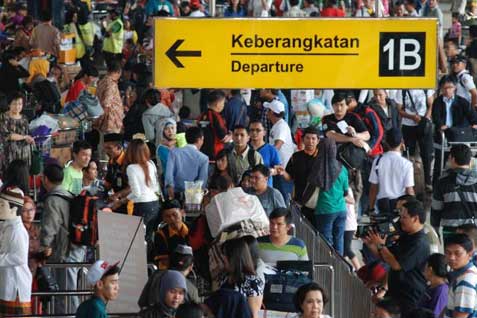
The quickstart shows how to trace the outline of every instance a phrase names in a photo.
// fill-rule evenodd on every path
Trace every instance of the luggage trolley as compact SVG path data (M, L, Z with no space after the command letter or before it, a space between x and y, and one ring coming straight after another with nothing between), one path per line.
M445 132L441 132L441 138L442 142L441 144L434 142L434 149L436 150L440 150L440 160L441 158L440 166L440 174L442 177L442 174L445 169L445 153L449 153L452 146L462 144L467 145L471 150L473 155L477 155L477 139L473 141L456 141L454 142L448 141L444 133Z

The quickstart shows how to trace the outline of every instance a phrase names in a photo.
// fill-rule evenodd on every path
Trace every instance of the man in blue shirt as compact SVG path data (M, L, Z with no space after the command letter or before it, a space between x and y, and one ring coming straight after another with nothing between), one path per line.
M87 282L94 287L94 295L79 306L75 316L77 318L107 318L106 304L110 301L116 299L119 294L119 272L120 270L117 264L110 264L102 260L97 260L89 270L87 276Z
M247 122L247 106L241 94L240 90L230 90L230 93L227 99L224 109L222 113L229 131L233 131L236 126L245 126L246 128Z
M208 167L209 161L207 156L199 151L204 142L204 136L200 127L190 127L186 132L186 137L187 145L181 148L172 149L169 153L165 176L165 187L166 187L169 199L173 199L176 195L180 197L179 194L185 190L185 181L203 181L202 187L205 188L207 184L208 174Z

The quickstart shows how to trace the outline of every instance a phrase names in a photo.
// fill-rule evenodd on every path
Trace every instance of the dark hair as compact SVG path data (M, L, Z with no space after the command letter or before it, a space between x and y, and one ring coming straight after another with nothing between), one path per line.
M245 275L256 275L256 261L253 256L247 237L241 237L243 238L234 239L226 241L222 246L222 250L227 259L230 266L229 271L229 275L231 280L233 284L239 285L245 281Z
M18 159L11 161L5 172L3 188L5 188L13 186L17 187L23 191L25 195L29 193L29 168L27 162L23 160Z
M172 252L170 256L170 264L169 269L172 270L176 270L181 272L185 270L193 264L194 259L193 255L187 254L188 255L178 253L176 252Z
M285 217L286 224L288 224L288 225L292 223L292 216L290 210L286 208L276 208L270 213L269 218L270 220L282 217Z
M477 225L476 225L472 223L468 223L458 226L457 230L460 231L465 234L473 241L474 247L475 248L477 248Z
M190 108L186 106L182 106L179 110L179 114L178 114L180 119L186 119L190 117L191 112Z
M471 239L465 234L456 233L456 234L449 235L444 241L444 247L446 247L450 245L459 245L464 248L465 251L469 253L473 251L473 244Z
M220 90L212 90L208 92L207 99L207 103L208 105L212 105L214 104L220 100L225 99L225 95L224 91Z
M454 159L455 161L459 166L468 165L470 164L472 156L472 152L470 148L467 145L463 144L459 144L451 147L450 154Z
M120 268L116 265L114 265L105 272L101 278L102 279L103 279L109 276L110 276L121 273L120 272Z
M47 22L52 20L52 15L50 11L48 10L43 10L40 14L40 21L43 22Z
M60 165L56 164L49 164L44 168L43 175L52 183L57 185L62 183L64 176L63 169Z
M447 42L452 44L456 47L460 46L459 45L458 40L457 38L452 38L446 37L444 40L444 42Z
M428 309L424 308L416 308L407 313L406 316L408 318L435 318L434 312Z
M291 6L295 6L299 4L299 0L290 0L290 4Z
M214 190L221 192L224 192L228 190L234 183L231 176L229 175L225 175L215 174L210 177L209 184L209 189Z
M250 126L253 124L260 124L263 128L264 126L262 122L262 121L255 119L256 120L251 120L249 124L249 128L250 130Z
M323 301L323 307L328 301L328 299L323 288L318 284L314 282L313 282L306 284L299 287L295 294L293 299L295 306L297 312L303 313L303 311L301 307L305 299L307 294L311 291L320 291L322 295Z
M95 163L98 169L99 169L99 162L97 160L93 159L91 159L86 167L83 168L82 171L85 172L88 170L91 164L91 163Z
M186 130L185 134L186 140L188 144L193 144L197 142L198 140L204 136L202 129L199 127L190 127Z
M8 95L8 105L9 105L14 101L20 99L24 100L24 95L20 92L16 91Z
M408 201L403 205L407 210L408 215L412 217L417 216L418 216L420 224L425 224L426 218L426 212L421 202L417 200L411 200L409 201Z
M121 72L122 68L120 61L116 60L113 60L109 62L107 68L108 73Z
M339 93L334 95L331 101L332 105L333 105L340 102L345 101L347 105L347 94L340 92Z
M398 304L392 299L388 297L385 297L376 303L376 307L382 308L383 309L392 315L396 315L400 314L400 308Z
M170 200L166 200L162 205L161 209L162 211L170 209L181 209L182 207L180 202L176 199L172 199Z
M143 93L143 100L146 105L151 106L157 105L161 100L161 93L158 89L152 88L147 90Z
M451 15L452 18L459 18L460 14L459 12L452 12Z
M413 195L407 194L405 194L401 196L396 199L396 201L404 201L408 202L406 201L416 200L416 197Z
M448 273L447 271L447 267L445 255L438 253L434 253L428 257L427 262L428 266L432 268L432 272L437 276L442 278L446 278Z
M270 177L270 169L264 165L263 164L259 164L251 168L251 171L252 173L257 172L261 173L262 175L266 177Z
M175 317L178 318L202 318L204 314L204 312L200 306L200 305L193 303L184 303L179 306L176 312Z
M235 125L233 129L234 133L236 129L237 130L241 130L242 129L246 131L248 135L248 132L249 134L248 128L242 125L238 124L239 125Z
M77 154L82 150L92 149L92 146L85 140L76 140L73 144L72 149L72 153Z
M22 26L25 27L29 24L32 24L33 22L34 21L32 16L28 15L24 17L22 22Z
M303 132L303 137L308 134L312 134L317 136L319 139L319 132L317 128L313 126L308 126L310 127L305 128Z
M84 70L84 75L94 77L98 77L99 75L98 71L96 67L92 65L88 65Z
M457 79L452 75L444 75L439 82L439 87L441 87L445 85L446 83L450 83L454 85L455 87L457 84Z

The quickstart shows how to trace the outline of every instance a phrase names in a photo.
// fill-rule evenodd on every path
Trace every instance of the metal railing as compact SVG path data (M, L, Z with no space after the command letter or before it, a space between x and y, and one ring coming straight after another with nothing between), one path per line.
M292 218L296 228L296 235L305 242L310 260L313 260L315 267L315 274L314 279L319 283L326 288L330 298L330 304L327 310L334 318L369 318L373 309L372 296L370 291L355 274L351 265L347 262L338 254L334 250L319 234L305 217L300 213L300 208L296 203L292 202L290 206L292 213ZM331 269L331 274L327 275L321 272L320 267L323 268L323 263Z

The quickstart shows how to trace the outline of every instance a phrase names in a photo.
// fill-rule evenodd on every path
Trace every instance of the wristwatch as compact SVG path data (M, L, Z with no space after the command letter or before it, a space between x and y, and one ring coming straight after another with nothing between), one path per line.
M377 244L377 249L379 252L386 246L384 244Z

